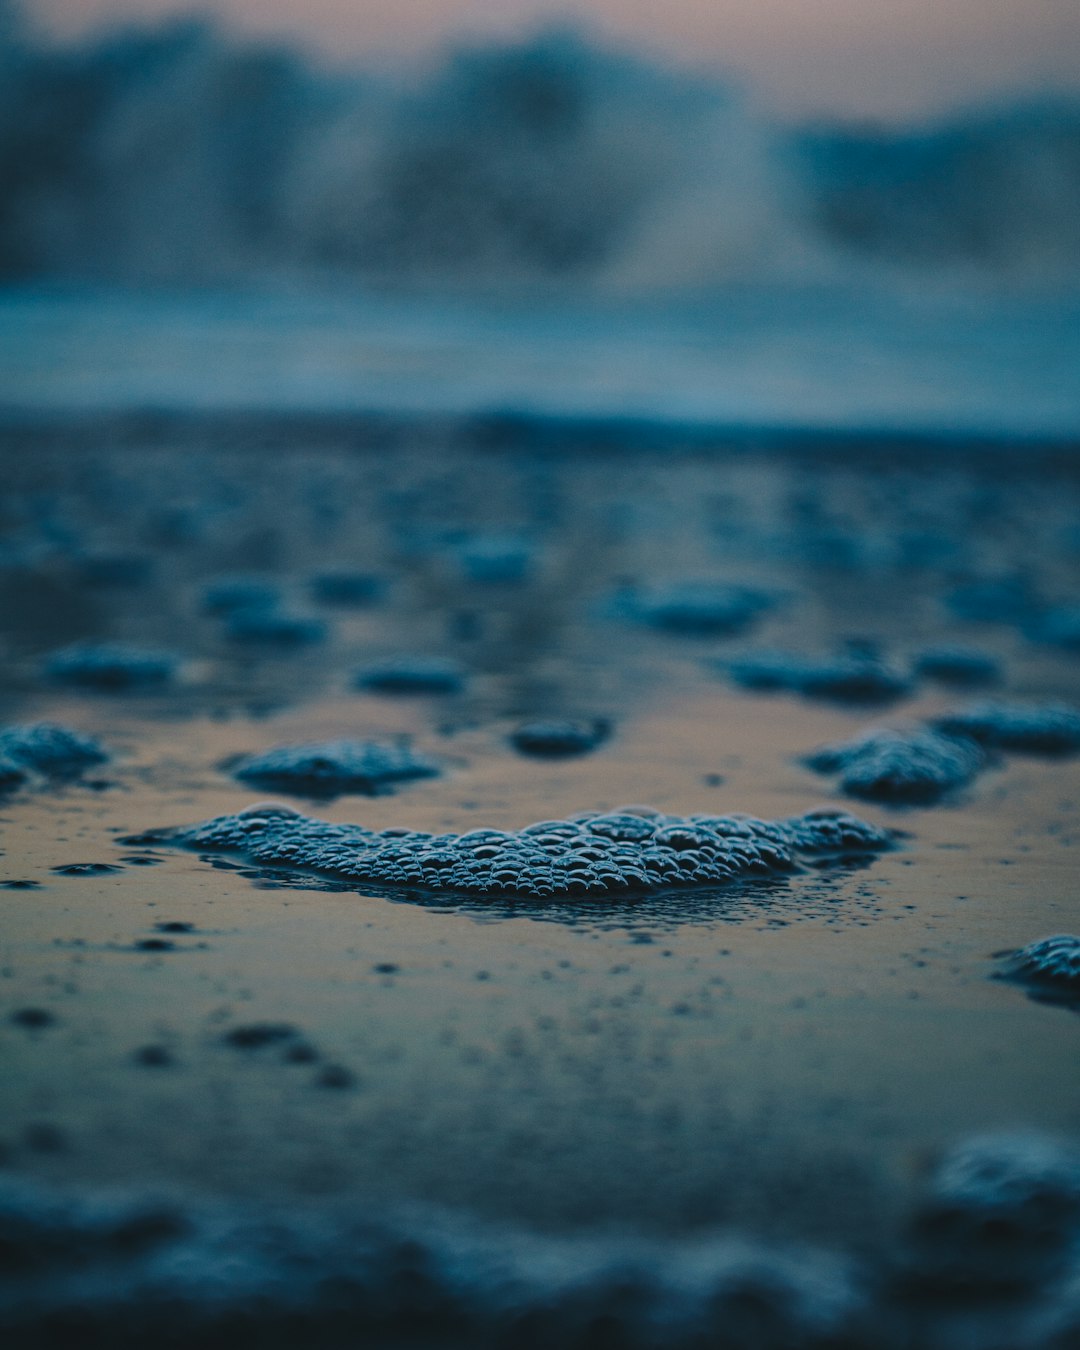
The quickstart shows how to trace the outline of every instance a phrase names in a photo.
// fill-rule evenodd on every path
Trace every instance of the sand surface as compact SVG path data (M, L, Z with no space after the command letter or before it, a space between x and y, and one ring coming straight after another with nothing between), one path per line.
M1049 604L1068 601L1080 545L1080 480L1071 468L1002 455L991 465L754 454L489 453L447 444L399 450L209 446L176 440L111 452L95 444L6 445L3 723L50 719L96 736L114 757L73 783L32 782L3 801L3 880L36 884L0 891L0 1162L9 1175L71 1186L168 1186L196 1194L306 1203L345 1199L368 1212L416 1201L548 1232L692 1233L716 1227L864 1252L888 1245L934 1155L958 1139L999 1126L1080 1135L1077 1015L997 978L994 953L1075 928L1080 760L1008 755L942 805L906 809L843 799L797 757L873 725L907 725L981 696L925 682L887 709L737 690L713 663L762 646L821 653L848 639L873 640L901 671L926 644L965 641L1001 660L1007 698L1080 698L1077 659L1006 624L959 621L942 598L972 578L1020 577ZM635 802L677 814L747 812L774 820L830 803L902 832L895 850L858 866L801 871L787 883L715 895L536 904L372 896L189 851L121 844L129 833L236 811L269 794L329 820L434 831L502 828ZM220 767L230 756L288 744L405 735L444 772L386 794L317 801L252 790ZM626 596L688 577L756 587L776 601L746 632L695 637L657 630L626 609ZM59 687L39 674L47 653L83 637L166 647L185 659L173 687L116 694ZM199 602L208 582L254 572L283 586L285 608L329 622L326 641L296 649L232 642ZM469 676L458 694L394 698L350 687L360 665L401 652L454 657ZM609 717L612 736L590 755L547 762L515 753L507 737L523 719ZM336 567L380 577L379 598L354 610L315 604L308 579ZM486 582L470 572L469 545L509 534L524 549L524 577ZM87 560L109 555L146 561L136 580L104 585ZM228 1033L256 1023L288 1023L296 1037L245 1050ZM29 1029L9 1019L23 1008L46 1009L53 1023ZM109 864L109 871L64 875L71 864Z

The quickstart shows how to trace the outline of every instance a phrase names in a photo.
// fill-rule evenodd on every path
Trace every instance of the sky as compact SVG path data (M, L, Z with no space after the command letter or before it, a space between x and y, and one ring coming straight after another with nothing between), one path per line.
M202 0L195 8L239 31L290 36L337 59L377 62L426 55L461 35L510 36L567 19L617 41L645 47L696 66L704 65L731 73L771 111L794 116L835 115L901 120L1029 93L1080 92L1080 0ZM71 38L105 21L155 19L192 11L191 0L23 0L26 9L58 35Z

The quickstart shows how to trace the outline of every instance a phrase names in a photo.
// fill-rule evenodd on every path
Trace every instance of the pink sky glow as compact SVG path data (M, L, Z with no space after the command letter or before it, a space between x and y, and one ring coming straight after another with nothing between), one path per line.
M58 35L73 36L106 21L160 18L196 10L244 33L286 35L340 59L379 60L429 51L460 35L508 36L567 19L603 36L731 71L767 105L781 112L905 117L994 98L1034 92L1080 92L1080 0L662 0L387 0L136 0L24 0L29 12Z

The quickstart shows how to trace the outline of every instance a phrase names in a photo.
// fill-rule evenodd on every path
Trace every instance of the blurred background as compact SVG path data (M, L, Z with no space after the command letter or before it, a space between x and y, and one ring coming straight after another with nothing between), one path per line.
M9 407L232 406L462 411L535 410L720 422L1075 436L1080 422L1080 10L1072 0L868 0L646 5L637 0L517 1L495 7L470 1L212 0L193 15L181 0L0 0L0 400Z

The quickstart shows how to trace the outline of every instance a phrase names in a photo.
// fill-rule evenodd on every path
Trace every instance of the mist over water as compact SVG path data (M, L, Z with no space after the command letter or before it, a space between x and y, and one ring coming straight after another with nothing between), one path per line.
M198 22L119 32L66 48L38 41L7 3L0 12L0 277L173 284L330 278L480 292L538 286L621 293L699 290L732 282L846 279L1051 286L1080 278L1080 106L1060 102L1004 107L913 129L769 125L723 84L599 47L572 31L551 31L510 46L460 47L429 72L392 75L321 70L286 48L239 43Z

